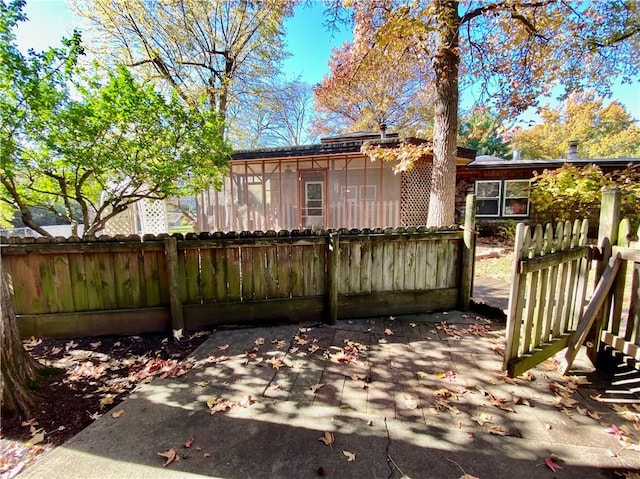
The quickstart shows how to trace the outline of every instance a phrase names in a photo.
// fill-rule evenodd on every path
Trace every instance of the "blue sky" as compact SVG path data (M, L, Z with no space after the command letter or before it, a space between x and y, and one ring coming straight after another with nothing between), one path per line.
M333 48L339 46L345 41L351 39L350 31L329 32L324 25L323 6L319 1L310 5L298 7L293 18L288 20L285 26L287 31L286 43L291 57L284 62L285 74L291 79L298 78L311 84L319 83L328 70L327 64ZM67 8L63 0L27 0L26 11L29 21L22 24L18 32L18 40L21 47L43 50L50 46L58 45L61 37L68 36L79 23ZM640 88L636 85L619 85L614 88L613 98L624 104L628 111L636 120L640 120ZM473 103L473 98L462 92L461 108L469 108ZM526 120L536 119L532 111L522 117ZM544 104L554 100L540 102Z

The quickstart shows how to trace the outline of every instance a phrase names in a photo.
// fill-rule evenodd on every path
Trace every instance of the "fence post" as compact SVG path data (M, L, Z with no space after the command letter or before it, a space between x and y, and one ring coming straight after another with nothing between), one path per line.
M466 200L463 240L462 246L459 303L459 308L466 311L469 307L470 299L473 292L474 260L475 262L475 222L476 196L473 194L468 194Z
M327 270L328 278L327 277L328 285L328 320L329 324L333 325L337 324L338 310L338 287L340 263L339 260L340 253L339 244L339 233L329 233L328 240L328 266Z
M603 257L597 262L595 272L595 284L597 285L612 254L612 247L617 243L618 229L620 218L621 192L614 188L605 190L602 195L598 233L598 243ZM604 327L610 311L610 302L606 302L603 307L601 312L587 336L587 354L591 361L595 364L597 360L597 355L599 351L601 333Z
M173 330L180 330L184 328L184 322L182 304L180 297L177 246L177 239L172 236L165 238L165 255L167 263L169 286L170 312L171 316L171 325Z

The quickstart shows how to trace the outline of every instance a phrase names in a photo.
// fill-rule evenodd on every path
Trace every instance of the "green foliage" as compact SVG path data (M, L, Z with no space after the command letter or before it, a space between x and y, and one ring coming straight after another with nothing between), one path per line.
M503 221L499 221L497 227L497 237L505 241L511 242L515 241L515 236L516 232L517 222L513 220L505 220Z
M637 225L640 220L640 167L632 164L623 170L617 171L604 175L599 167L593 164L580 168L573 165L566 164L555 170L546 170L533 178L530 199L536 213L541 214L543 221L571 221L591 216L599 208L603 189L618 188L622 193L622 206L621 211L622 217L629 218L633 225Z
M0 84L0 199L19 212L24 223L46 236L32 213L34 207L44 208L75 227L83 222L85 235L94 234L104 227L107 220L142 198L160 199L198 192L210 186L220 186L231 149L222 138L221 123L216 113L204 108L185 107L175 94L167 98L155 90L151 84L140 85L125 67L119 66L112 71L84 71L76 66L77 56L83 52L78 34L59 48L40 53L30 52L24 55L17 49L13 32L18 21L22 21L21 2L1 6Z
M462 115L458 130L458 145L475 150L477 155L489 155L507 159L510 152L510 145L503 137L504 130L500 118L494 114L487 108L474 105L473 109L469 113Z

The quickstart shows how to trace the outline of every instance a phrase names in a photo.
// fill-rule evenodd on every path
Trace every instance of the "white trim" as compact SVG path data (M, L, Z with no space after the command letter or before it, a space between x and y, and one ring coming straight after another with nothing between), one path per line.
M530 197L529 193L526 197L522 196L517 196L507 197L508 183L520 183L525 182L530 185L530 181L525 179L513 179L511 180L504 180L504 188L502 198L502 217L528 217L530 210ZM517 214L507 214L507 208L506 204L507 200L522 200L526 198L526 212Z
M490 217L495 218L500 217L500 211L502 192L502 180L476 180L474 186L476 194L476 202L478 203L483 200L489 200L496 201L497 211L495 214L478 214L476 211L476 217ZM478 195L478 185L482 183L498 183L498 195L489 197L482 197Z

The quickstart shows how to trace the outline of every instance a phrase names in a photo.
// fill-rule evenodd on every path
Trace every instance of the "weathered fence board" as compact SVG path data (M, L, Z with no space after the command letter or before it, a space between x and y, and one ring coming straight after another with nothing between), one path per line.
M2 239L1 248L3 266L10 276L19 326L23 334L70 336L94 334L127 334L185 328L190 329L247 321L288 321L319 320L420 312L467 307L461 302L460 275L464 268L460 263L464 231L456 228L397 229L329 232L221 233L181 236L99 238L95 240L45 243Z

